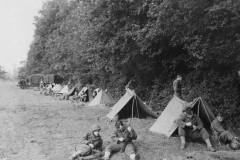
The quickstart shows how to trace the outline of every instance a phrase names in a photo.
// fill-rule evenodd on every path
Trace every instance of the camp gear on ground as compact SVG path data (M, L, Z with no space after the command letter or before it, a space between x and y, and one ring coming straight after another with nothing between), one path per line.
M240 143L234 138L231 142L229 146L232 150L239 150L240 148Z
M112 109L107 115L107 117L111 120L113 120L116 115L118 114L119 119L134 117L143 118L150 117L157 118L158 116L150 110L147 106L143 104L139 97L135 94L135 92L129 89L126 89L127 91L123 97L114 105Z

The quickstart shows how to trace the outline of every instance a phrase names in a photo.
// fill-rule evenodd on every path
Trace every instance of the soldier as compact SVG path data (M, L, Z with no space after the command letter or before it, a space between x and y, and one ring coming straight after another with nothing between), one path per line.
M42 89L43 89L44 86L43 81L42 79L41 79L39 88Z
M188 107L185 111L181 116L180 118L176 120L176 124L178 125L178 133L180 137L181 141L181 145L180 149L184 150L186 146L186 142L185 137L187 136L192 139L197 139L201 137L202 137L205 142L206 142L208 149L209 150L213 152L217 151L213 148L209 139L209 135L205 128L204 128L203 124L201 120L198 116L193 113L192 108Z
M81 157L92 156L88 158L96 158L101 156L102 146L103 141L99 133L101 129L100 126L95 124L91 127L92 131L88 133L84 136L82 140L83 140L83 144L82 144L74 149L77 151L70 156L70 160L74 160L78 158L79 157Z
M236 140L238 140L238 137L235 137L233 133L229 132L231 131L230 126L223 122L223 118L222 113L219 112L217 115L216 119L212 122L212 127L219 137L220 141L227 144L234 143L240 143Z
M73 96L71 97L71 101L68 103L71 103L75 101L77 101L81 98L80 97L76 91L75 91Z
M173 82L174 95L181 99L183 99L182 96L182 90L185 88L182 88L182 82L181 84L182 78L182 76L181 75L177 75L177 77Z
M126 126L122 121L117 121L115 124L116 130L111 137L114 143L107 146L106 145L105 154L103 158L105 160L109 160L109 159L111 152L120 152L118 151L125 152L129 156L131 160L135 160L139 159L139 155L136 155L135 147L132 141L133 139L134 141L137 137L137 136L136 132L129 126Z

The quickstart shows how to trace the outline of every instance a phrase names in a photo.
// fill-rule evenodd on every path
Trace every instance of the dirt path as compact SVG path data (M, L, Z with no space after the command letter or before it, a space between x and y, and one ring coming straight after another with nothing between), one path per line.
M81 138L85 133L89 131L90 126L96 123L100 125L102 129L101 134L103 138L105 146L111 142L110 136L114 129L114 124L108 121L105 117L110 110L99 106L94 108L85 106L82 104L69 104L68 101L60 101L58 97L52 97L39 95L39 92L32 89L21 90L16 86L16 82L0 82L0 141L0 160L67 160L70 155L73 151L75 146L81 143ZM205 144L193 143L189 143L185 151L180 151L179 148L180 143L178 138L167 139L162 135L150 133L149 129L155 120L151 119L132 119L132 125L138 134L138 138L135 142L137 149L141 156L141 160L160 160L164 159L169 160L184 160L189 154L192 155L194 160L210 160L219 159L224 160L227 158L234 160L240 159L240 153L234 152L219 152L213 155L208 152L205 153L206 149ZM111 157L112 160L128 160L129 158L122 152Z

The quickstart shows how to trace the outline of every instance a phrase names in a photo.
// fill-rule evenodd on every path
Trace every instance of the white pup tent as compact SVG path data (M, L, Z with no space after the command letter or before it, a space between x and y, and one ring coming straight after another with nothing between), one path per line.
M64 94L66 94L70 96L73 95L76 89L76 87L70 84L66 85L59 93Z
M60 84L56 84L52 89L53 92L55 93L59 93L63 88Z
M75 86L73 87L69 90L68 95L71 95L69 96L74 95L75 90L77 93L77 88Z
M69 90L68 85L66 85L66 87L65 85L59 93L64 94L68 94Z
M153 125L151 126L150 131L155 132L166 135L168 138L175 132L177 128L177 124L175 122L176 119L178 119L185 109L187 107L192 107L195 114L199 116L203 123L205 128L210 128L211 124L211 123L215 118L214 114L212 112L206 103L206 102L203 101L201 97L198 98L194 101L190 103L186 102L175 96L174 96L165 109Z
M50 84L47 86L47 90L53 89L52 88L52 84Z
M90 101L89 102L93 99L92 93L89 87L83 87L81 91L80 91L78 95L81 96L81 95L84 91L87 95L87 99L86 102Z
M158 116L154 113L145 105L143 103L140 99L135 93L136 92L127 88L127 91L123 97L114 105L112 109L107 115L107 117L111 120L113 120L116 115L118 115L118 118L121 119L133 117L144 118L150 117L157 118Z
M116 102L109 91L107 90L103 91L102 88L97 95L88 105L89 106L95 106L101 104L112 104Z

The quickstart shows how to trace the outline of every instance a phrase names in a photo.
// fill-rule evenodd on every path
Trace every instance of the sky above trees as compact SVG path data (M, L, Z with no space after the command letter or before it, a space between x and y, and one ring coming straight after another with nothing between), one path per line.
M6 71L12 72L14 65L19 68L20 64L20 61L26 60L28 50L31 43L33 39L34 29L35 29L34 22L34 16L37 16L39 11L42 7L43 2L48 1L46 0L0 0L0 24L1 22L0 29L0 66L4 67Z

